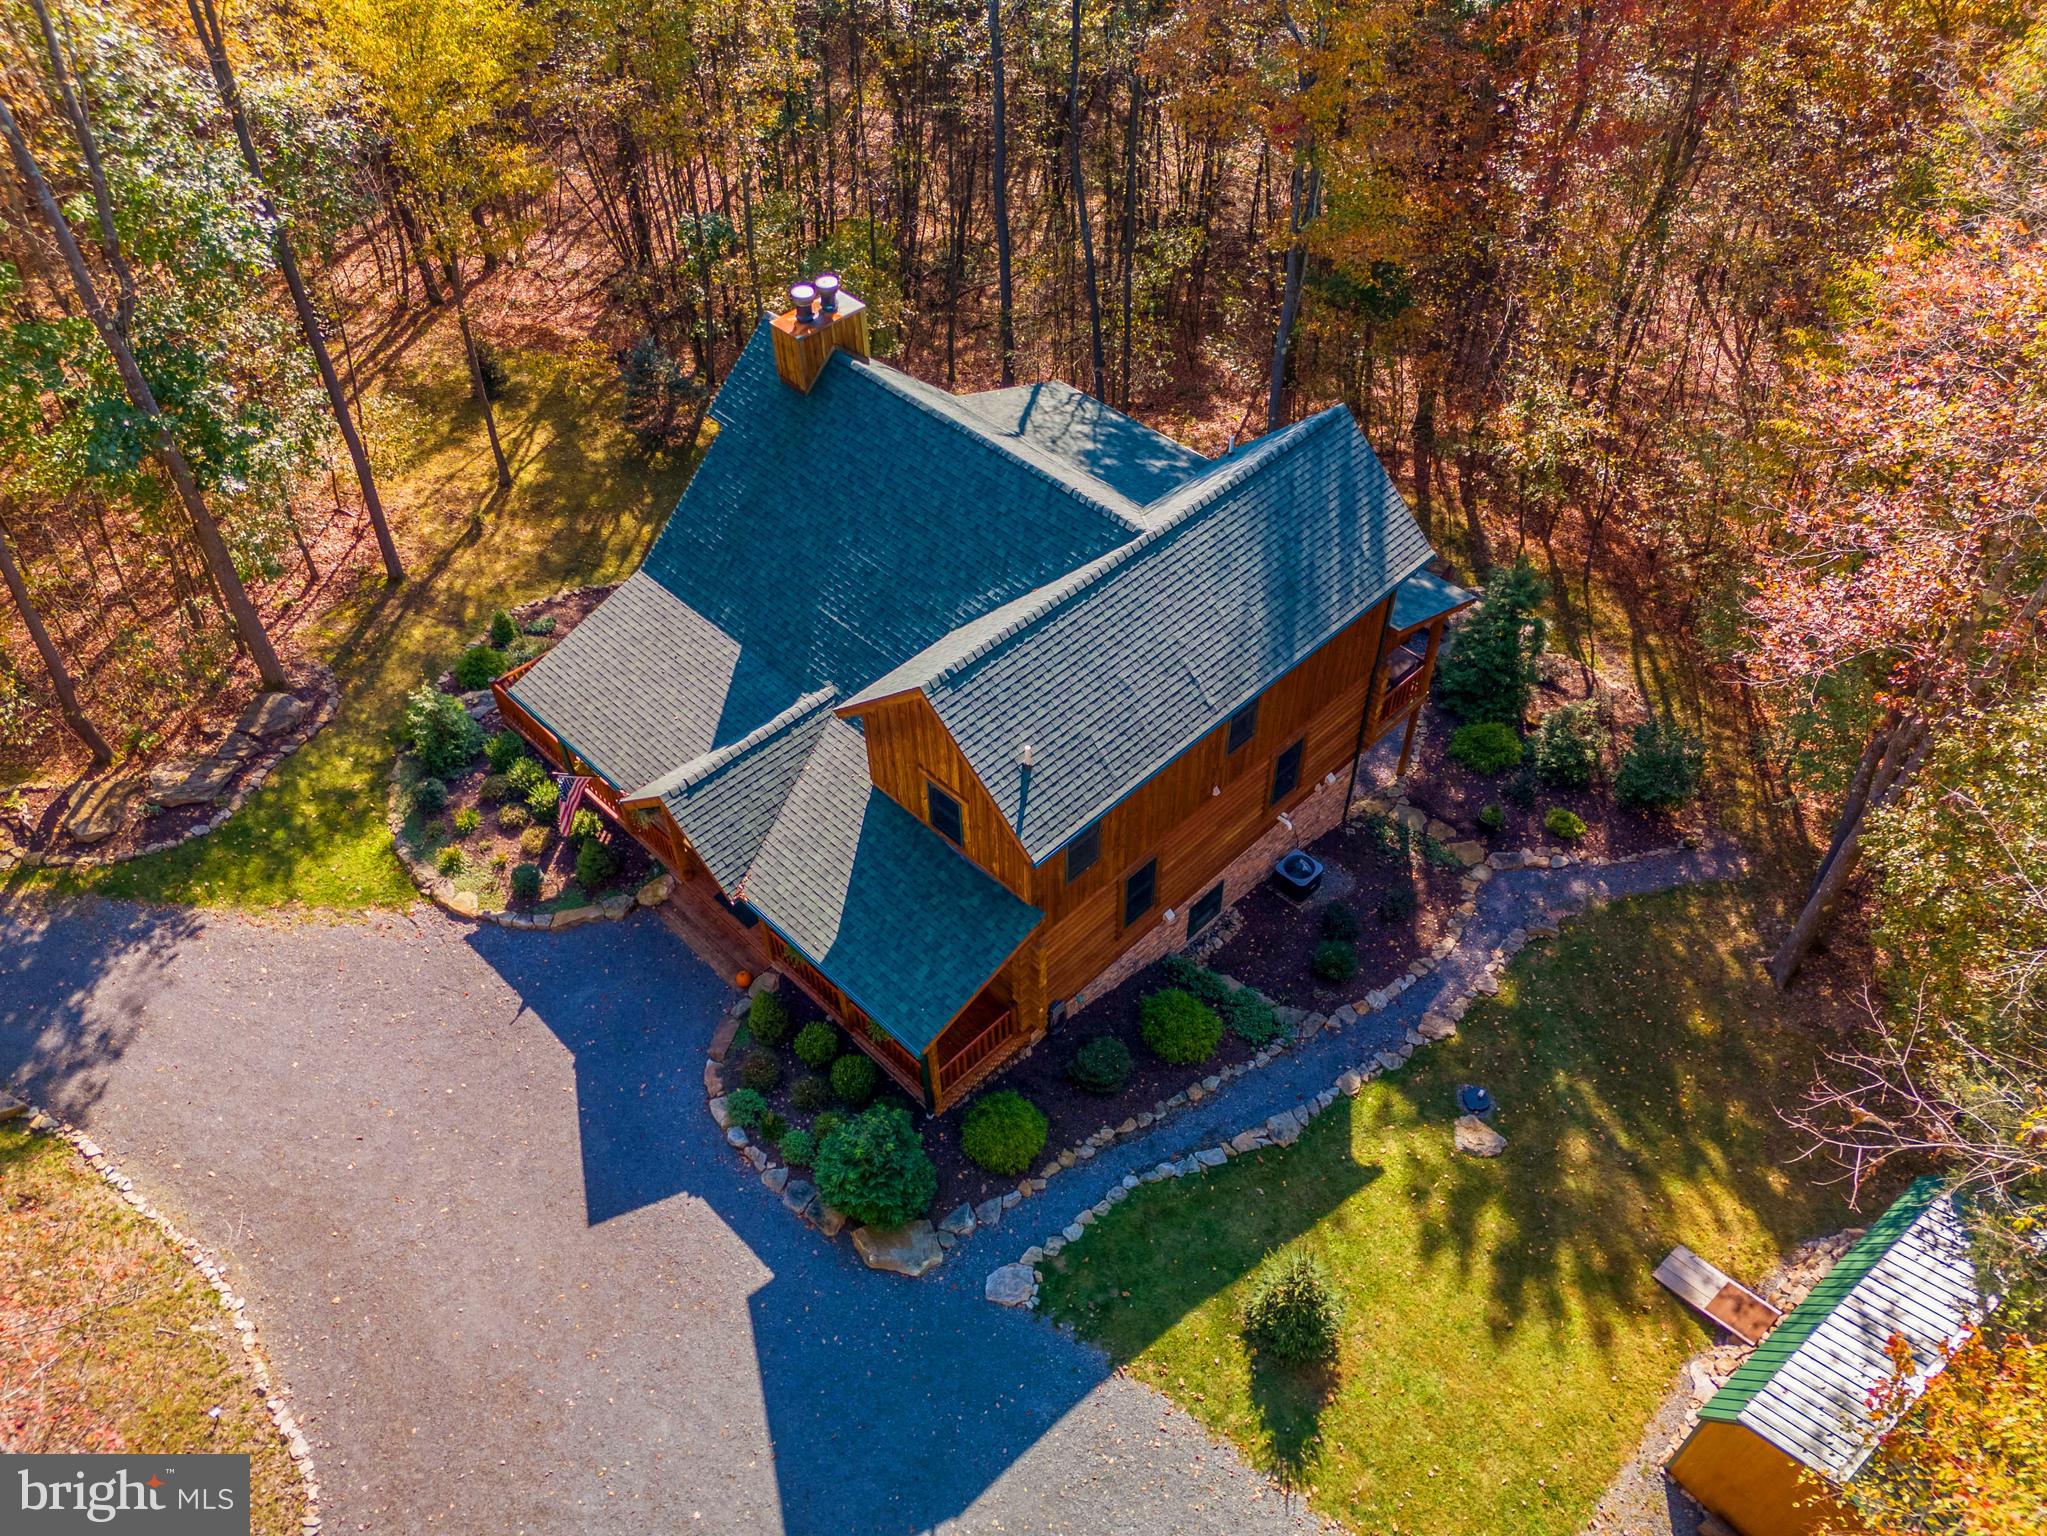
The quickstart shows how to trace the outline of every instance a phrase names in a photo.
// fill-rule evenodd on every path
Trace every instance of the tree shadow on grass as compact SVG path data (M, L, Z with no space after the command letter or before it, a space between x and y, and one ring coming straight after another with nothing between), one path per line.
M1255 1350L1251 1354L1250 1396L1262 1428L1267 1454L1265 1469L1288 1493L1303 1489L1321 1452L1323 1414L1335 1398L1341 1377L1336 1361L1289 1363Z

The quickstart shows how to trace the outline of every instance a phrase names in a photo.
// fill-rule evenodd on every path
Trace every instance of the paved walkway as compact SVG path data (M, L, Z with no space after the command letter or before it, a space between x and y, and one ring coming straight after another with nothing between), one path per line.
M0 1075L86 1128L171 1215L227 1258L315 1449L329 1531L529 1533L761 1532L1274 1533L1312 1527L1195 1422L1032 1317L992 1309L978 1295L984 1266L969 1259L922 1283L875 1274L794 1221L724 1147L702 1107L701 1064L721 985L652 917L546 935L467 926L434 915L292 925L90 902L58 911L0 910Z

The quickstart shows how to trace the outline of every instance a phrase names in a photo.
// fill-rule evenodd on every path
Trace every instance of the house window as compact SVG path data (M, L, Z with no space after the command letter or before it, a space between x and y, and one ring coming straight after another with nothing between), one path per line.
M1097 821L1086 828L1068 844L1065 853L1065 880L1069 885L1095 865L1099 857L1101 824Z
M1201 932L1222 913L1224 894L1224 883L1219 881L1195 901L1189 910L1187 934L1190 939Z
M1254 699L1234 713L1229 720L1227 743L1227 752L1233 754L1250 742L1256 733L1258 718L1258 700Z
M1130 926L1141 918L1154 906L1156 898L1156 859L1152 859L1125 878L1123 925Z
M957 844L963 844L963 825L961 804L957 799L934 784L927 783L927 798L929 822L934 829Z
M1299 782L1305 743L1304 739L1298 740L1278 755L1274 764L1270 803L1276 805L1295 790Z

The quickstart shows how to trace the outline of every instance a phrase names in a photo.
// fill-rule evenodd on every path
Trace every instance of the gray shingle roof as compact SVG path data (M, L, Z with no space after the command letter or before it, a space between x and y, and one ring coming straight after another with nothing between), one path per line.
M1049 381L957 397L957 407L985 424L988 431L1027 442L1141 509L1209 467L1208 459L1063 382Z
M830 715L776 822L738 892L784 938L913 1053L921 1054L1035 927L1041 916L885 795L870 782L864 741L858 727Z
M1397 630L1405 630L1421 624L1442 614L1476 601L1478 595L1423 569L1406 578L1396 589L1390 615L1390 625Z

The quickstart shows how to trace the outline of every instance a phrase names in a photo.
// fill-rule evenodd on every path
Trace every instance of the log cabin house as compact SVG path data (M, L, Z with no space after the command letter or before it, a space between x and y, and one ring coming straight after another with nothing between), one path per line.
M730 925L743 953L793 979L928 1110L942 1111L1087 998L1198 934L1284 853L1339 821L1361 752L1401 727L1403 767L1447 618L1469 595L1424 570L1433 553L1356 424L1337 406L1211 461L1061 383L954 396L871 359L862 305L842 294L834 311L765 319L720 389L716 437L644 564L551 651L494 685L502 715L554 764L593 776L591 799L677 876L677 900Z

